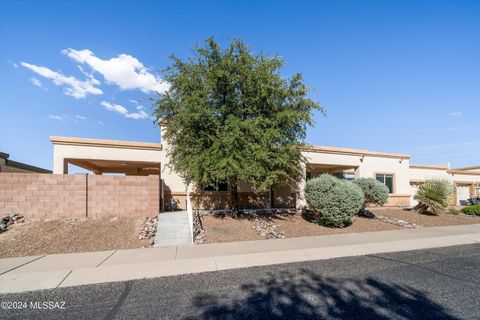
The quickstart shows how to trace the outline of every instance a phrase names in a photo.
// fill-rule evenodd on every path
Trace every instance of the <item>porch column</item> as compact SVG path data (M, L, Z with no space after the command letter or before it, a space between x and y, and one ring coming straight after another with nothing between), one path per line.
M56 174L68 174L68 162L62 157L58 157L55 155L54 154L53 173Z
M298 189L297 194L298 196L296 200L296 207L299 211L300 210L305 207L306 207L305 195L304 190L306 182L306 163L302 163L301 166L301 174L297 187Z

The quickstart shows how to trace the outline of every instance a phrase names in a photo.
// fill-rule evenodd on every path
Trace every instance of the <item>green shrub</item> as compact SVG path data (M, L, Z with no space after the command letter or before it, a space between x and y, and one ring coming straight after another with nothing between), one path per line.
M471 205L463 208L462 211L464 213L468 215L473 215L480 216L480 204L475 204L477 205Z
M363 211L366 208L367 204L374 204L382 206L388 201L389 191L388 187L384 184L375 179L371 178L360 178L353 181L357 186L359 186L363 193L365 199L362 208Z
M341 180L326 174L307 181L305 188L305 196L308 207L313 213L316 222L331 227L343 227L347 225L351 222L351 218L361 209L364 202L364 197L361 189L356 185L349 181Z
M433 180L429 180L420 186L414 198L419 202L416 208L420 213L425 213L430 212L434 214L438 214L442 212L448 206L450 198L452 194L452 186L447 180L435 179Z

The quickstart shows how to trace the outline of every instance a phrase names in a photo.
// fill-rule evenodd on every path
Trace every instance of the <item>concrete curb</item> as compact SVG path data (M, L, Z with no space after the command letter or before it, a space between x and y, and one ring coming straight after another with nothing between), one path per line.
M259 266L343 257L413 250L480 243L480 224L473 225L386 231L378 232L269 240L207 245L125 250L57 255L48 255L43 257L17 258L0 260L0 270L6 266L11 269L0 276L0 293L8 293L109 282L161 277L203 272ZM15 267L14 262L20 265Z

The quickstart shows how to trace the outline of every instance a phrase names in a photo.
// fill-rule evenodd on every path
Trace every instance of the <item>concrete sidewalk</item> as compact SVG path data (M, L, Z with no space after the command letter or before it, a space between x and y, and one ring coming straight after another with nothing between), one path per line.
M468 225L413 229L334 235L214 244L176 246L152 248L39 256L4 259L0 260L0 293L8 293L107 282L159 277L229 269L351 256L431 248L467 244L480 243L480 224Z

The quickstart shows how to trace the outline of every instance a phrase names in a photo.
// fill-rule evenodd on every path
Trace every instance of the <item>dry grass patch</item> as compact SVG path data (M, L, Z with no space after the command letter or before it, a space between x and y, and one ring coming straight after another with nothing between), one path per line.
M403 220L413 223L419 226L426 227L447 226L452 225L473 224L480 223L480 217L473 216L469 216L462 213L455 215L445 213L437 215L431 215L421 214L415 211L409 211L401 209L393 208L376 208L371 210L375 215L379 215Z
M90 218L86 219L64 218L41 220L27 220L22 224L16 224L7 232L0 234L0 258L4 258L37 255L112 250L147 247L149 241L137 239L145 218L133 217L106 217L97 219Z
M329 228L306 220L299 214L294 214L284 219L278 220L277 223L284 232L287 237L292 237L313 236L334 234L353 233L378 231L402 229L402 227L383 222L383 221L355 216L352 219L352 224L343 228Z
M251 221L244 217L238 218L234 218L228 215L203 215L201 218L205 234L205 243L231 242L238 241L259 240L263 239L255 230Z

